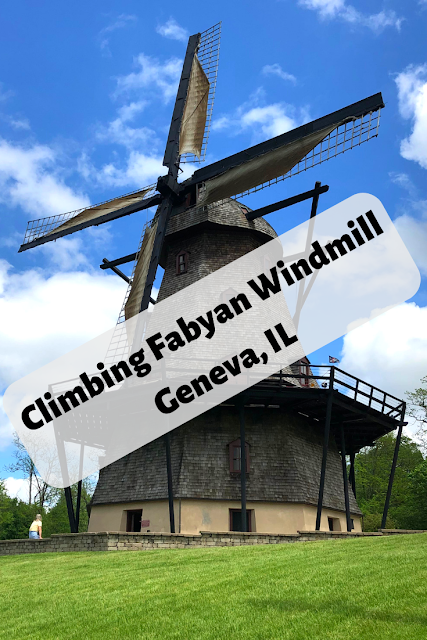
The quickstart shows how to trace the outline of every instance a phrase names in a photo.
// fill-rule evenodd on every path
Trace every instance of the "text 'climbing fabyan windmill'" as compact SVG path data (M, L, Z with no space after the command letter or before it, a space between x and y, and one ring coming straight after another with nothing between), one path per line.
M178 183L181 162L201 162L205 158L216 86L221 25L218 24L204 32L190 36L183 65L163 161L168 173L158 178L156 185L147 186L132 193L80 210L53 216L29 222L20 252L60 238L91 226L97 226L154 206L158 208L153 220L146 225L137 252L111 261L104 259L101 269L111 269L129 283L119 322L126 320L149 308L152 289L171 217L194 212L221 202L257 191L311 168L377 136L383 104L382 95L378 93L304 125L195 171L191 178ZM252 221L269 213L312 198L311 219L316 215L319 196L330 188L317 182L314 189L253 211L244 210L247 220ZM78 530L78 508L76 518L72 508L70 489L66 493L72 532ZM117 267L133 260L134 264L131 278L127 278ZM244 531L246 509L243 504L245 473L242 473L242 527ZM120 336L108 356L114 359L115 353L120 350ZM170 503L172 490L169 458L168 461L168 482ZM301 282L298 300L303 302L306 293ZM241 468L245 469L245 447L241 447ZM177 262L177 271L186 269L185 256L182 256L182 264ZM325 451L322 465L323 483L326 461ZM171 531L175 530L171 508Z

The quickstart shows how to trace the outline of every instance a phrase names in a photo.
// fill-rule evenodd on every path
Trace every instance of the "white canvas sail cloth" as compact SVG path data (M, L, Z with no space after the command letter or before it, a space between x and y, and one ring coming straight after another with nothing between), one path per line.
M83 223L99 218L107 214L143 200L147 193L148 193L153 189L149 188L134 193L119 197L104 203L90 207L82 211L77 215L72 217L62 224L48 232L46 235L50 235L57 232L72 228Z
M140 313L140 307L145 287L151 257L158 224L156 223L151 227L146 228L140 251L138 256L129 296L125 306L125 319L127 320Z
M199 192L199 204L208 204L240 193L286 174L328 135L342 123L335 124L310 134L293 142L284 145L228 170L221 174L207 181Z
M196 54L193 60L186 102L185 104L179 139L179 154L191 153L200 159L207 116L208 99L210 84Z

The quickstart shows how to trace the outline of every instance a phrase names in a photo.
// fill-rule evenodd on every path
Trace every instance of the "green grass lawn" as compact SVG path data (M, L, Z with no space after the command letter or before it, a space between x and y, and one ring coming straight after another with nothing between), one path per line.
M46 554L0 557L0 637L8 640L95 639L121 640L126 639L266 639L427 640L427 534L262 546L181 550Z

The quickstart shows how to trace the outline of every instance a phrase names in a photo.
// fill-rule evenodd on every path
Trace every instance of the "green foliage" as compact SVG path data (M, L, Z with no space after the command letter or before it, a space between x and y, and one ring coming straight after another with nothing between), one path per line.
M421 387L412 392L406 392L409 401L408 414L413 417L418 421L419 427L417 434L421 441L422 442L425 453L427 453L427 376L421 379L421 383L426 387Z
M36 515L34 506L31 506L15 498L10 498L6 492L4 482L0 480L0 540L22 538L27 538L30 525Z
M381 524L381 515L383 511L395 446L395 437L391 434L387 434L378 440L374 446L361 452L356 456L355 465L357 499L364 516L364 530L369 531L378 529ZM413 528L424 528L413 524L422 520L427 511L414 497L415 481L412 474L423 462L423 457L418 445L406 436L402 437L394 480L389 510L390 528L408 529ZM374 526L379 520L379 526Z
M370 532L374 532L378 531L381 527L382 521L382 513L368 513L363 516L363 531ZM388 516L387 518L386 525L386 529L392 529L396 528L395 522Z
M56 553L0 557L0 637L10 640L105 640L267 640L421 640L426 638L427 610L427 534L317 542L241 547L162 550L135 552Z
M14 539L27 538L30 526L37 512L42 514L43 518L42 536L46 538L55 533L69 533L70 529L64 491L48 485L39 475L35 466L19 437L15 434L13 441L14 447L14 462L6 467L8 471L21 473L29 482L29 487L36 483L36 495L29 494L29 498L34 504L30 505L16 498L12 499L6 493L4 481L0 480L0 539ZM82 484L81 506L79 528L80 532L86 531L88 526L88 517L87 508L94 490L94 483L89 479L85 479ZM75 512L77 499L77 484L71 487Z
M60 533L69 533L70 529L67 509L64 491L61 491L58 501L55 505L46 515L43 521L43 536L48 537L53 534ZM82 486L81 502L79 526L79 532L87 531L88 525L88 518L87 507L90 501L92 487L87 481L83 481ZM77 483L71 487L74 509L76 512L77 492Z
M45 539L54 533L69 533L70 529L64 491L57 490L57 503L48 511L36 505L30 505L16 498L10 498L6 492L4 485L4 481L0 480L0 540L28 538L29 528L37 512L42 513L42 534ZM81 503L79 532L87 531L88 521L87 507L94 489L89 481L83 481ZM75 510L76 508L77 485L72 485L72 492Z
M427 529L427 460L423 460L420 465L418 465L410 475L410 478L412 494L411 498L412 502L412 509L411 528L416 529Z

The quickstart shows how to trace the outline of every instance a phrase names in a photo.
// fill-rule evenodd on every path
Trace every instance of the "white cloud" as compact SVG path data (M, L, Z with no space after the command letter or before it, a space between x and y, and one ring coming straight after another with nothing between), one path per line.
M165 24L161 25L156 28L157 33L167 38L177 40L183 42L187 42L188 38L188 32L183 28L171 17Z
M3 396L0 396L0 451L4 450L11 444L12 440L13 433L13 429L5 412L3 408Z
M276 75L285 81L289 81L296 85L296 78L294 75L287 72L283 70L281 66L277 63L270 65L265 65L262 70L263 75Z
M0 201L4 204L21 207L27 212L41 217L78 209L90 205L90 200L84 195L76 192L65 184L59 174L57 166L57 154L47 146L36 144L30 147L19 146L0 139Z
M224 130L229 129L234 134L250 131L252 132L255 140L266 139L279 135L301 125L310 120L309 114L307 108L297 108L292 105L284 103L276 103L267 105L263 104L264 100L264 93L262 89L258 89L250 98L247 102L238 107L233 114L223 116L214 121L213 126L214 130Z
M389 172L390 179L396 184L406 191L412 197L416 197L418 191L414 184L410 178L406 173L393 172Z
M418 267L422 275L427 275L427 200L420 200L417 188L408 175L404 173L390 172L389 175L392 181L403 189L407 193L407 197L402 200L403 204L397 206L400 214L394 219L394 224Z
M412 122L412 131L410 135L401 142L400 151L401 155L406 159L416 161L422 167L427 169L427 64L417 66L413 65L408 66L405 70L397 75L395 79L398 90L399 109L402 117Z
M376 14L363 14L351 5L346 4L345 0L299 0L299 5L311 10L317 11L321 19L340 19L351 24L363 26L371 29L373 32L378 33L390 26L399 30L404 19L398 17L395 11L382 11Z
M427 205L426 212L421 220L406 214L400 216L394 220L394 224L422 274L427 276Z
M17 498L22 501L28 503L29 497L29 480L20 478L9 477L4 480L6 491L11 498ZM32 499L37 495L38 489L35 479L33 479L32 486Z
M243 114L241 120L241 125L243 129L252 128L260 125L262 133L267 137L273 137L286 132L302 124L307 118L305 114L300 118L295 114L295 110L288 105L278 103L261 107L256 107Z
M3 102L11 98L14 94L14 92L10 90L4 90L4 83L0 82L0 102Z
M118 316L127 285L115 276L90 270L86 259L87 249L79 238L63 239L37 249L48 255L52 264L62 270L51 275L39 269L32 269L17 274L5 260L0 260L0 351L0 389L45 364L114 326ZM0 450L11 444L12 429L2 406L0 397ZM99 230L93 230L90 241L96 243ZM79 265L89 271L76 271ZM72 267L73 271L62 271ZM102 230L100 235L105 235L106 231Z
M427 375L427 307L420 307L412 302L403 304L386 312L377 318L350 332L344 337L343 356L341 360L340 368L405 401L405 392L419 388L421 378Z
M87 255L83 247L81 237L74 237L68 238L64 238L59 242L52 242L41 245L39 251L47 255L53 266L62 271L74 270L80 267L90 268L90 264L88 260Z
M15 273L7 262L3 260L0 263L0 316L2 320L0 327L0 374L1 386L5 386L17 379L114 326L120 310L127 284L120 279L103 273L79 271L59 272L49 275L40 270L34 269L19 273ZM71 245L62 239L55 244L66 244L65 256L70 255Z
M161 156L150 155L131 150L127 158L124 163L109 163L105 164L99 169L92 164L87 156L83 155L80 159L79 166L79 170L86 179L91 181L95 181L99 184L105 186L137 188L155 182L159 176L167 173L167 168L163 166Z
M121 14L109 25L105 27L99 32L98 36L100 47L107 55L111 55L109 49L109 39L108 35L117 30L127 27L131 23L137 22L137 17L134 15Z
M153 148L157 143L157 137L155 131L147 127L136 128L129 125L143 110L148 103L144 99L136 102L132 102L119 108L117 117L106 126L99 126L96 132L96 136L99 141L118 144L128 148L139 147L137 148L149 147Z
M13 128L17 130L28 130L31 128L29 122L27 118L15 117L3 114L1 114L1 118L9 124Z
M127 105L125 105L118 109L119 118L121 122L128 122L134 120L137 115L142 112L142 111L146 106L148 102L141 100L136 102L132 102Z
M136 72L133 72L125 76L121 76L117 78L117 83L116 96L125 93L143 90L153 96L157 96L160 91L160 94L166 103L175 96L181 72L182 60L174 57L170 59L163 64L157 59L141 53L134 60L134 64L140 69Z

